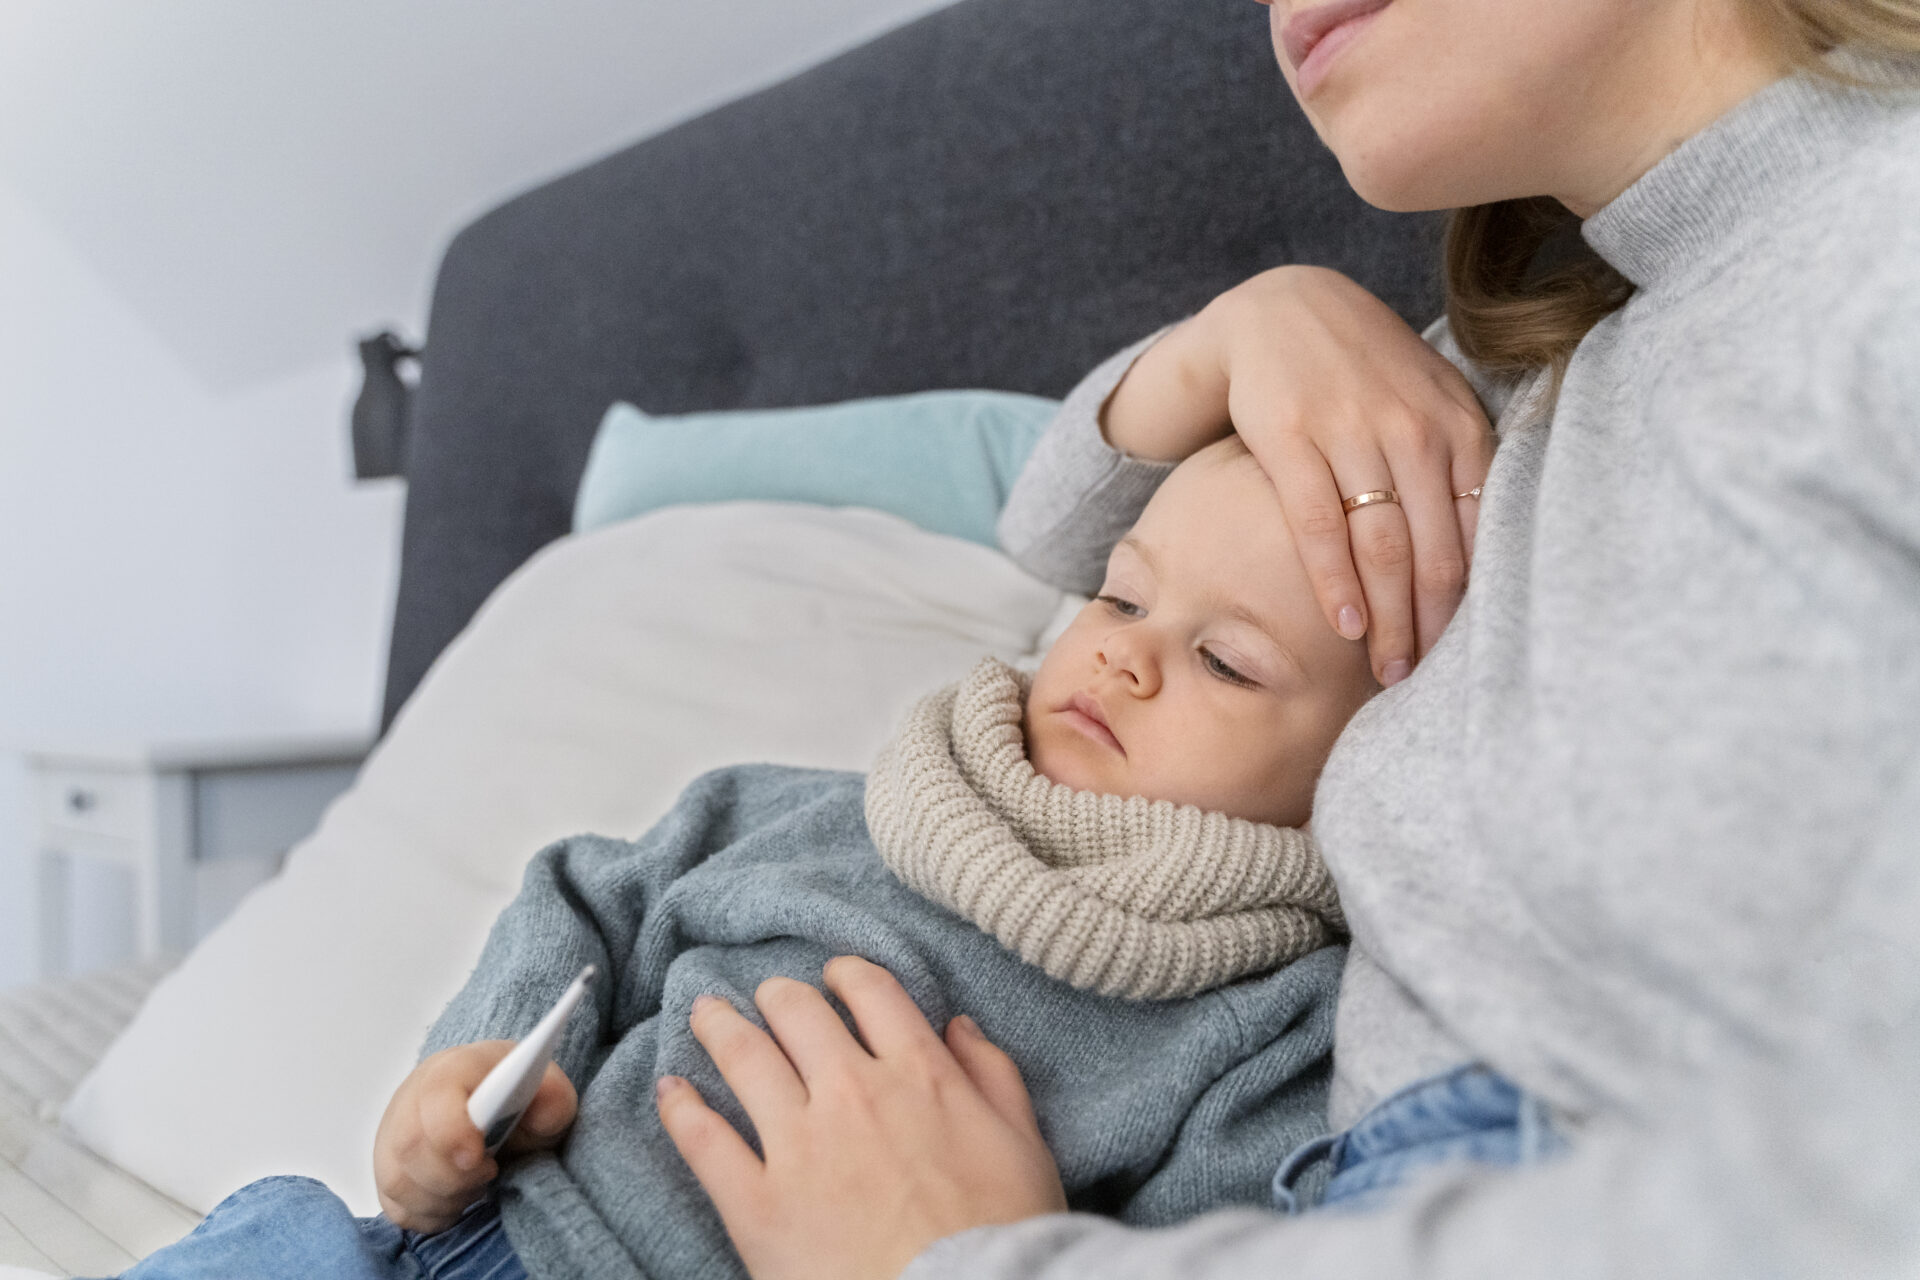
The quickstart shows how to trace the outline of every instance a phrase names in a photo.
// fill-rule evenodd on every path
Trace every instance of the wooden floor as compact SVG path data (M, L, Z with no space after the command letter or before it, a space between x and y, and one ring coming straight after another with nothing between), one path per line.
M112 1275L190 1231L200 1216L96 1156L57 1128L55 1112L129 1019L169 965L160 963L0 991L0 1277L11 1265L63 1276Z

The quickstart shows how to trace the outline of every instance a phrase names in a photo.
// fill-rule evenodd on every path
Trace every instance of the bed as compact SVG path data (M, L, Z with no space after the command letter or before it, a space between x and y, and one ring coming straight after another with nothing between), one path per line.
M1348 271L1418 324L1438 311L1434 222L1360 206L1284 90L1267 44L1264 8L1230 0L964 0L823 65L505 202L456 236L439 271L408 453L408 504L380 747L289 863L171 972L135 971L7 993L0 1001L0 1275L110 1272L184 1232L229 1189L265 1172L311 1172L371 1211L367 1149L380 1106L435 1013L461 982L527 857L545 841L588 828L635 835L702 769L747 758L861 769L908 701L986 652L1030 658L1073 603L983 545L859 506L747 500L676 505L575 535L575 495L608 406L624 400L698 437L705 412L833 405L950 387L1057 397L1103 356L1268 265L1311 261Z

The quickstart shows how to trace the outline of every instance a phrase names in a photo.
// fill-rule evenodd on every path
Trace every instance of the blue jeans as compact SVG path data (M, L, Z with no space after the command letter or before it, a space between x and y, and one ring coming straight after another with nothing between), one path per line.
M400 1229L384 1217L355 1218L344 1202L317 1180L300 1177L271 1177L247 1185L226 1199L186 1238L155 1253L125 1273L123 1280L267 1280L272 1277L306 1280L527 1280L527 1274L501 1227L497 1206L491 1198L475 1206L455 1225L431 1237Z
M1511 1167L1546 1160L1564 1150L1565 1140L1553 1129L1544 1104L1483 1064L1468 1064L1404 1087L1373 1107L1345 1132L1315 1139L1294 1150L1277 1170L1273 1183L1274 1207L1296 1215L1313 1206L1361 1211L1379 1207L1418 1175L1441 1166L1473 1163ZM1330 1174L1316 1201L1299 1185L1317 1165Z

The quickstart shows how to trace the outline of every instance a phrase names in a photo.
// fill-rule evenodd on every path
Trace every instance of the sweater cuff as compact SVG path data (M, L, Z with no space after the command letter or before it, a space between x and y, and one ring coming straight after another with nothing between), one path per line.
M1103 1217L1080 1213L1058 1213L1011 1224L975 1228L940 1239L921 1252L900 1275L899 1280L1023 1280L1038 1276L1064 1249L1093 1234L1108 1233L1125 1236L1129 1229Z
M1132 525L1176 463L1137 459L1112 447L1101 432L1099 414L1137 358L1174 326L1170 325L1116 353L1090 372L1067 396L1021 472L996 527L1001 547L1028 572L1062 589L1088 595L1100 586L1110 550Z

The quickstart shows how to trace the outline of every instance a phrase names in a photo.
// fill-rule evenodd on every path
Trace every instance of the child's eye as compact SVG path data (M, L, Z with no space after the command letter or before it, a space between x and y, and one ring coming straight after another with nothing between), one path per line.
M1257 687L1256 682L1242 675L1210 650L1203 647L1199 651L1206 669L1213 675L1232 684L1250 688Z
M1138 605L1112 594L1101 594L1094 597L1096 601L1103 602L1113 613L1126 618L1135 618L1144 616L1145 610Z

